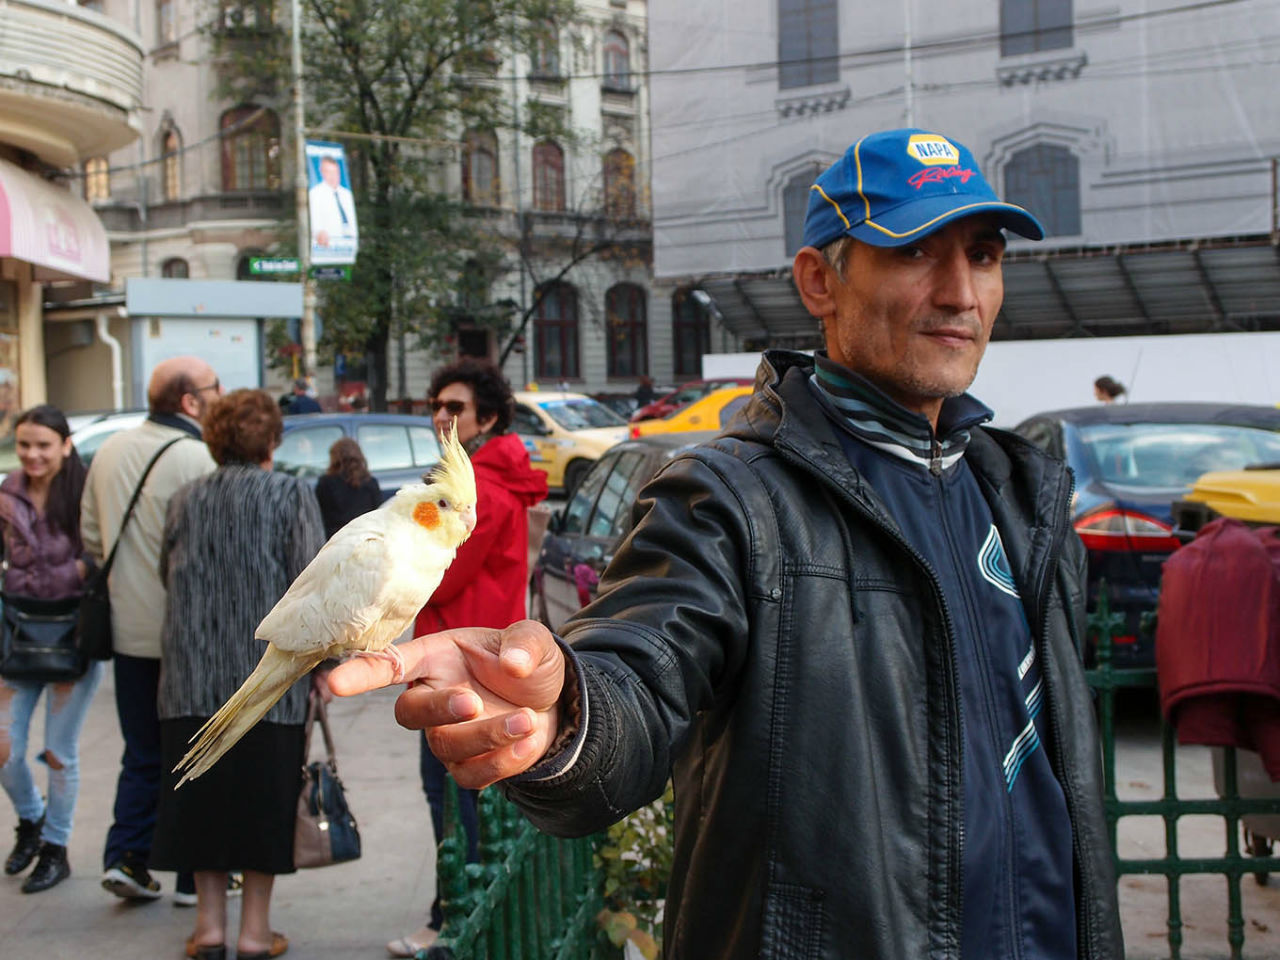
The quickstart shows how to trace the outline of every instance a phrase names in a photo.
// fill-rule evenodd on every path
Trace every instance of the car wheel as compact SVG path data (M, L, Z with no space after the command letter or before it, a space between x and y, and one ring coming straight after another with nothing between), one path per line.
M575 460L566 467L564 478L564 493L566 498L571 496L590 468L590 462L583 460Z

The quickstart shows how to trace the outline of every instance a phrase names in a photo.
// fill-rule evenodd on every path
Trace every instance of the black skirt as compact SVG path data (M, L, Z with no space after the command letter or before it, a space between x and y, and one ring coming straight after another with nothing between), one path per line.
M189 740L204 723L204 718L182 718L161 721L162 777L156 826L149 866L161 870L256 871L269 874L293 873L293 837L304 750L304 726L259 722L208 771L174 791L180 775L172 772L189 747Z

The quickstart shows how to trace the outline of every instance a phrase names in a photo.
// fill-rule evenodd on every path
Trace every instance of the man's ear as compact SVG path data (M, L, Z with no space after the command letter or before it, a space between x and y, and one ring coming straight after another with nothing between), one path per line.
M806 308L812 316L824 321L835 314L835 300L832 293L832 284L838 282L838 277L819 250L811 246L805 246L798 251L793 262L793 277L795 286Z
M183 395L180 401L180 407L182 412L194 419L199 420L201 411L199 398L194 394L188 393Z

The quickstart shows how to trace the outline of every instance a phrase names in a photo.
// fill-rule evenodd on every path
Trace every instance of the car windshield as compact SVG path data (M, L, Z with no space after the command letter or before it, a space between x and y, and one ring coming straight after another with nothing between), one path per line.
M1082 442L1095 463L1098 475L1103 482L1114 485L1148 488L1187 488L1205 472L1241 469L1248 465L1280 461L1280 433L1257 428L1217 424L1136 423L1132 424L1097 424L1082 426L1079 431Z
M585 429L626 425L627 421L607 408L595 401L587 398L560 400L547 400L539 403L539 407L551 417L562 428L573 431Z

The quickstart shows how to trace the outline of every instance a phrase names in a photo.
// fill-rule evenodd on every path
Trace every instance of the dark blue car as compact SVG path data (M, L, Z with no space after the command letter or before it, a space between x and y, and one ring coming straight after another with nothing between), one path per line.
M418 481L440 459L440 448L432 420L428 417L389 413L313 413L284 417L284 437L275 454L275 468L314 480L327 471L329 460L329 449L333 442L346 435L358 442L366 458L370 470L380 485L384 500L390 498L402 485Z
M1100 582L1105 581L1112 610L1125 615L1125 626L1114 647L1114 662L1126 666L1154 665L1154 638L1140 631L1140 614L1156 608L1163 563L1180 544L1172 529L1172 507L1203 473L1280 460L1280 410L1273 407L1198 403L1153 403L1092 406L1041 413L1020 423L1014 431L1070 464L1076 479L1071 509L1074 525L1088 551L1088 604L1092 610Z

